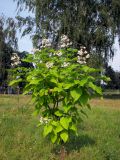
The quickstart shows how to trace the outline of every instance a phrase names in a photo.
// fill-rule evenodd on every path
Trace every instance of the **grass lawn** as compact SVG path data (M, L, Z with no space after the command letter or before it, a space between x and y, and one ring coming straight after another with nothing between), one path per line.
M5 95L0 95L0 160L59 160L59 147L52 144L47 140L42 137L41 128L36 127L38 121L38 117L31 116L34 108L30 102L30 96L20 96L20 99L14 95L9 96ZM86 110L88 117L83 117L83 122L79 124L79 136L76 138L72 137L71 141L66 145L68 151L68 155L66 156L66 160L120 160L120 99L107 99L99 100L101 99L96 99L91 102L92 106L93 104L92 110Z

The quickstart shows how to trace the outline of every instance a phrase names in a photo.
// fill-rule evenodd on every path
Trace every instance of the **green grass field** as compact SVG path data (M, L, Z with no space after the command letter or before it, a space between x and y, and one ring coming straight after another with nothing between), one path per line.
M39 119L40 118L32 116L32 111L33 113L34 108L30 100L30 96L20 96L19 100L18 97L13 95L9 96L5 95L0 95L0 160L59 160L59 146L53 145L49 141L44 139L41 132L41 128L36 127ZM91 112L90 110L86 110L88 117L83 117L83 122L79 124L79 136L76 138L72 137L70 142L65 146L68 151L66 156L66 160L120 160L120 99L105 99L101 100L97 99L90 102L93 106Z

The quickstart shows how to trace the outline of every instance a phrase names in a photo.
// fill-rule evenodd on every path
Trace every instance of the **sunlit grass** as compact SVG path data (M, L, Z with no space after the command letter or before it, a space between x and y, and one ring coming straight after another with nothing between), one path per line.
M38 122L38 117L31 116L33 111L34 111L34 107L30 100L30 96L20 96L20 97L13 95L9 96L5 95L0 95L0 160L55 160L59 159L59 147L52 145L49 141L44 139L41 132L41 128L37 128L36 126ZM91 102L92 106L93 104L92 110L86 110L88 117L83 117L83 122L79 124L79 136L76 138L72 137L70 142L66 146L68 153L65 160L120 160L120 99L113 100L115 99L96 99Z

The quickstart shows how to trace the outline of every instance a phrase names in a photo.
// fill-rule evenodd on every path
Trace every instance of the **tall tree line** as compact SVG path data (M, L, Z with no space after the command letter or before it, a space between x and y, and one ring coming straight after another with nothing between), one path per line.
M120 5L119 0L13 0L17 2L18 8L18 13L25 9L33 13L33 16L22 17L18 14L17 18L19 23L19 27L26 27L22 35L30 34L32 35L33 43L36 47L40 47L40 42L42 37L52 37L53 43L55 46L58 41L61 35L62 34L66 34L73 42L73 47L79 47L79 45L86 46L89 52L97 54L101 60L101 56L107 62L109 58L114 55L113 44L117 35L120 42Z

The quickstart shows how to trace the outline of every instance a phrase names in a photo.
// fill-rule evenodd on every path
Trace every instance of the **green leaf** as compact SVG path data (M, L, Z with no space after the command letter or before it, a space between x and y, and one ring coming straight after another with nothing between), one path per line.
M46 89L41 89L39 93L40 97L41 97L48 94L48 90Z
M54 121L53 121L50 123L54 126L58 126L58 122Z
M31 80L29 84L35 84L35 85L39 84L40 80L36 79L32 80Z
M66 129L68 130L69 124L71 122L71 118L63 117L60 119L60 124Z
M51 133L53 128L50 124L49 127L47 124L44 128L43 134L45 138L49 133Z
M69 132L65 131L61 133L60 135L61 139L65 142L63 143L66 143L68 139L68 133Z
M77 49L69 48L68 47L67 51L74 52L72 53L79 51Z
M18 84L19 82L23 82L22 81L21 77L20 79L11 81L9 84L9 86L12 86Z
M50 81L51 82L57 84L58 82L55 78L51 78Z
M88 66L82 66L81 70L85 71L83 72L88 72L89 68Z
M101 87L96 86L96 85L91 82L89 82L88 86L99 94L102 95L102 91Z
M79 88L77 88L71 91L70 92L71 95L74 100L75 103L78 99L79 99L82 94L82 90Z
M61 117L63 115L62 111L58 110L55 112L55 114L56 116Z
M53 90L53 91L58 92L59 92L63 91L61 87L59 88L60 87L55 87Z
M87 83L88 79L86 78L84 79L83 79L79 82L80 86L83 86Z
M52 132L50 137L53 144L54 143L55 143L57 139L57 135L53 133Z
M81 97L80 96L80 101L81 105L86 105L87 104L89 99L89 95L85 92L84 91Z
M64 89L68 89L72 87L74 84L72 83L67 83L69 84L65 84L64 87L63 85Z
M58 77L58 73L56 69L53 69L48 72L55 77Z
M39 114L40 110L38 109L36 109L32 114L33 116L37 116Z
M72 130L76 132L77 132L77 128L75 124L71 124L73 125L69 128Z
M111 81L110 77L103 76L99 78L106 82L110 82Z
M69 113L67 112L73 107L71 106L64 106L64 109L65 113Z
M63 129L63 127L59 124L56 128L55 130L54 128L54 133L56 134L62 131Z

